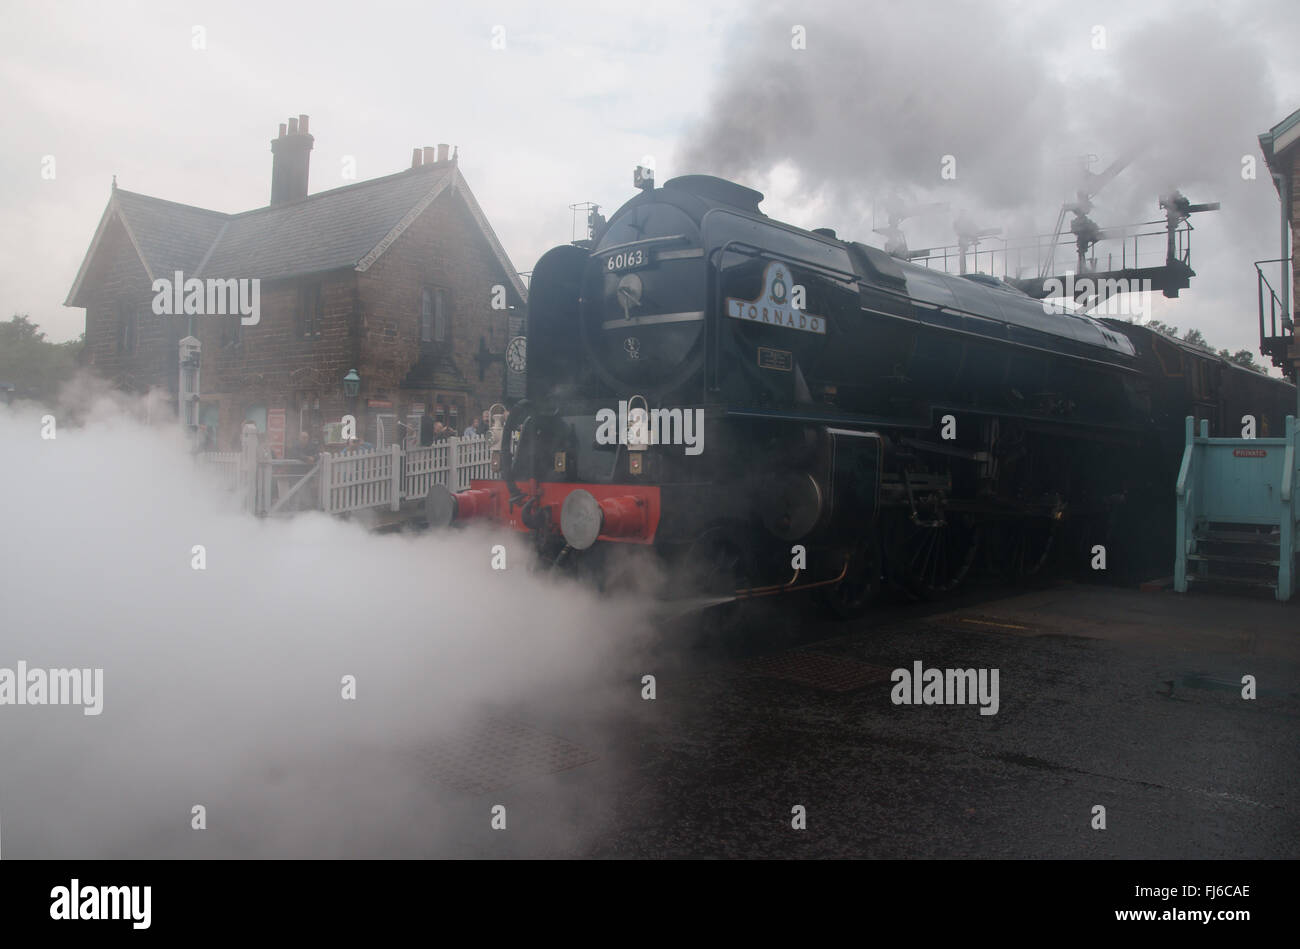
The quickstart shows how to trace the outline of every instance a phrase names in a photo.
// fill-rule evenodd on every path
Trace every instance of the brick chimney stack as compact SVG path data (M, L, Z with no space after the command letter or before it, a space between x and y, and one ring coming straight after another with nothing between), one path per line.
M444 144L440 144L435 147L431 146L415 147L413 150L411 168L416 169L426 166L440 165L448 162L456 163L458 159L458 153L450 153L451 146Z
M308 191L308 177L310 153L314 143L314 137L309 134L309 116L300 114L279 125L279 136L272 140L273 163L271 204L274 205L306 198Z

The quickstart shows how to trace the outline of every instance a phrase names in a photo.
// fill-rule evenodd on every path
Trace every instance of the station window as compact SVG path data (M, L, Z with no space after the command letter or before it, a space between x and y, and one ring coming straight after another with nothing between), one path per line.
M298 321L300 335L305 338L316 338L320 336L323 313L323 298L321 282L310 282L301 285L299 289Z
M240 316L236 315L221 318L221 344L223 348L238 346L243 340L243 322Z
M125 301L120 301L118 305L118 319L119 323L118 347L119 353L133 353L137 350L138 338L138 308Z
M449 334L448 317L445 291L441 288L433 287L425 287L421 294L421 309L420 338L422 342L446 343Z

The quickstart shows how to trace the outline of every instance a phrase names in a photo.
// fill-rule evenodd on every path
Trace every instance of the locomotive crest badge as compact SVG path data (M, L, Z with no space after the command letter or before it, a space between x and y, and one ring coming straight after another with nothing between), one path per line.
M624 348L629 360L639 360L640 356L640 340L636 337L627 337L624 342Z
M821 335L826 334L826 323L824 317L812 315L796 307L792 295L789 269L783 262L772 262L765 268L763 282L764 290L756 300L742 300L730 297L726 298L726 310L729 317L740 320L788 328Z

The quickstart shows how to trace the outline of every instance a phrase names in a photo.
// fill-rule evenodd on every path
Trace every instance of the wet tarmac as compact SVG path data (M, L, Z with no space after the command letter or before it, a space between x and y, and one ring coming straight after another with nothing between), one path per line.
M665 632L653 656L632 662L589 696L558 696L552 708L500 706L454 748L413 748L412 757L436 789L437 833L411 835L400 856L643 858L1294 858L1300 854L1300 605L1206 594L1188 595L1062 583L1027 592L985 590L941 605L897 604L850 623L818 618L807 601L754 603L744 615L717 615ZM915 670L969 669L999 672L996 714L982 714L979 704L895 704L893 669ZM1254 676L1255 698L1243 698L1243 676ZM654 675L655 698L645 699L644 675Z

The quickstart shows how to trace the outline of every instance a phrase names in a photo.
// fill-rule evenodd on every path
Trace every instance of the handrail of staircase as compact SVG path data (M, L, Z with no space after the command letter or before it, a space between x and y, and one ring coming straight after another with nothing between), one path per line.
M1185 449L1176 485L1176 496L1183 497L1187 494L1187 483L1190 476L1194 443L1193 439L1194 427L1194 417L1188 416L1185 420Z
M1295 462L1295 449L1294 444L1289 444L1286 449L1284 455L1285 475L1281 490L1281 499L1284 504L1289 504L1292 499Z
M1261 302L1261 331L1264 327L1262 318L1263 308L1263 292L1266 288L1270 296L1270 316L1280 316L1283 322L1288 320L1291 314L1281 309L1281 300L1271 284L1263 269L1263 265L1290 263L1293 259L1290 257L1254 261L1254 266L1257 272L1257 280ZM1272 328L1276 328L1276 322Z
M1293 494L1293 488L1295 476L1295 458L1296 444L1299 439L1297 435L1300 430L1300 419L1293 417L1288 417L1286 421L1287 444L1284 454L1284 471L1281 489L1281 500L1283 504L1290 504ZM1285 524L1282 529L1287 529Z

